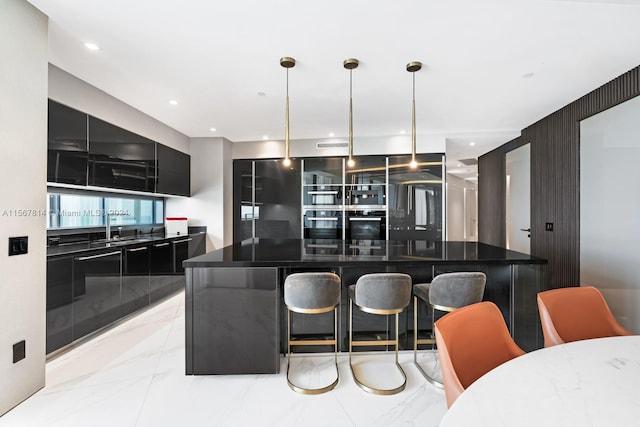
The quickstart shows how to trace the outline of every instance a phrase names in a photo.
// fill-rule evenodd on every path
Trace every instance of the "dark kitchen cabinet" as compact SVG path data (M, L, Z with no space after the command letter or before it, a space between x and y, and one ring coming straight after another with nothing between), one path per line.
M47 182L80 185L87 185L88 161L87 132L87 115L81 112L51 100L48 101L48 134L47 139L48 147Z
M201 232L203 233L193 234L189 236L193 239L189 242L188 249L188 255L187 259L195 257L206 253L206 232Z
M290 166L284 167L280 158L273 160L257 160L253 161L239 160L234 161L234 241L241 241L250 237L267 238L301 238L301 198L300 189L301 181L300 160L293 159Z
M73 340L78 339L111 323L120 317L122 258L122 250L110 250L106 252L84 254L73 258L73 301L72 305L73 317Z
M151 192L155 192L156 170L156 143L148 139L89 115L89 185L112 188Z
M52 257L47 260L47 279L46 322L46 352L49 353L58 349L72 342L73 340L73 316L72 309L73 295L72 256L63 256L59 257Z
M129 314L149 305L150 283L150 254L149 245L126 247L123 250L124 259L123 264L122 289L121 312L122 316Z
M412 169L409 165L411 156L397 156L389 157L389 193L387 199L389 218L389 240L420 240L437 241L443 239L443 215L444 211L443 204L444 199L443 158L442 154L425 154L417 156L418 168Z
M171 241L157 242L150 245L150 302L152 303L161 299L171 294L180 287L181 279L174 274L173 249L173 245Z
M161 144L157 144L157 177L156 192L163 194L190 196L190 157L189 155Z

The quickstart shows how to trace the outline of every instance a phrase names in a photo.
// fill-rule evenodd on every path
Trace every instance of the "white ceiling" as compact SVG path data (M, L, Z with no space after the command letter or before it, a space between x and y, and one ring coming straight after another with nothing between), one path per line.
M226 1L200 0L28 0L50 17L50 62L191 137L223 136L235 142L284 138L284 110L286 71L278 65L280 56L293 56L298 62L289 72L291 139L345 137L348 133L349 72L342 67L344 58L359 58L360 66L353 71L354 137L392 135L411 130L411 74L404 68L409 61L419 60L425 65L416 75L417 133L441 135L447 139L448 170L472 177L476 169L457 168L458 159L476 157L517 136L520 130L640 63L640 1L476 0L326 0L313 2L297 0L242 0ZM89 51L83 43L95 42L101 50Z

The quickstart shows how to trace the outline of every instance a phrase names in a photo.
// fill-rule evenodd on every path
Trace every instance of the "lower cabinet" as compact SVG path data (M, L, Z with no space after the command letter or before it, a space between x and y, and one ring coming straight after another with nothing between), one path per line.
M181 264L184 260L204 253L205 233L153 243L142 243L86 252L79 255L64 255L52 256L47 259L46 350L47 354L59 349L125 316L135 312L184 288L185 284L185 274Z
M173 253L172 242L166 241L152 244L150 248L150 302L154 302L164 298L177 290L179 286L176 282L181 281L173 274Z
M59 257L52 257L47 260L47 289L46 312L46 352L49 353L70 343L73 341L72 329L73 325L72 303L73 299L73 278L72 274L73 256L61 256Z
M111 323L121 317L120 313L121 293L122 250L112 250L107 252L83 256L77 256L73 258L73 339L75 340Z
M150 286L150 253L149 246L130 247L123 248L124 264L123 264L122 287L121 314L124 316L145 307L149 304Z

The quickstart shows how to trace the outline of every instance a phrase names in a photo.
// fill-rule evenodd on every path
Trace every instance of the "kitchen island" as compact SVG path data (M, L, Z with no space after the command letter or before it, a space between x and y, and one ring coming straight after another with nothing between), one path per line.
M542 346L535 294L544 290L546 260L502 248L476 242L355 240L303 239L249 239L185 261L186 281L186 373L192 375L261 373L278 373L280 364L280 354L286 351L286 311L283 300L283 284L287 274L310 271L333 271L341 277L342 285L339 326L340 351L348 351L348 296L347 287L355 283L358 277L366 273L399 272L409 274L414 284L428 282L437 274L460 271L482 271L487 277L484 299L495 302L500 308L515 340L524 350L533 350ZM296 315L292 319L292 334L300 338L324 336L332 332L332 320L330 312L328 317ZM354 332L380 338L389 332L389 322L381 316L370 316L354 313ZM411 305L401 318L400 349L413 349L413 309ZM419 324L429 329L431 311L421 307ZM321 347L315 351L330 351Z

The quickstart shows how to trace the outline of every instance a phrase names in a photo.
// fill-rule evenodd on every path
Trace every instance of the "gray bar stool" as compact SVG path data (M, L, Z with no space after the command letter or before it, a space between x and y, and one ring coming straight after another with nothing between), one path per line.
M311 272L309 273L297 273L291 274L285 279L284 288L284 299L287 310L287 336L288 344L287 367L287 381L290 388L295 391L304 394L320 394L333 389L339 382L339 373L337 363L338 319L338 307L340 300L340 294L341 284L339 276L333 273L325 272ZM330 384L320 388L310 389L301 387L293 383L289 377L289 372L292 346L317 346L320 345L334 345L334 362L336 369L336 379ZM311 340L291 340L291 312L306 314L320 314L334 310L334 332L333 339Z
M411 278L408 274L396 273L376 273L362 275L354 285L349 286L349 361L352 374L357 385L367 392L380 395L389 395L398 393L406 387L406 375L398 361L398 332L399 314L408 306L411 296ZM372 346L374 345L395 345L395 363L403 378L403 382L400 386L390 389L380 389L369 386L359 379L354 371L352 361L352 346ZM362 311L371 314L386 315L395 314L395 340L353 340L353 303Z
M433 312L431 329L432 333L435 316L435 310L449 312L462 307L482 301L486 282L486 275L481 272L457 272L440 274L433 279L431 283L421 283L413 286L414 302L414 364L428 381L438 387L443 388L443 381L427 373L417 361L417 345L422 344L430 344L435 345L435 338L418 339L418 301L422 300L431 305Z

